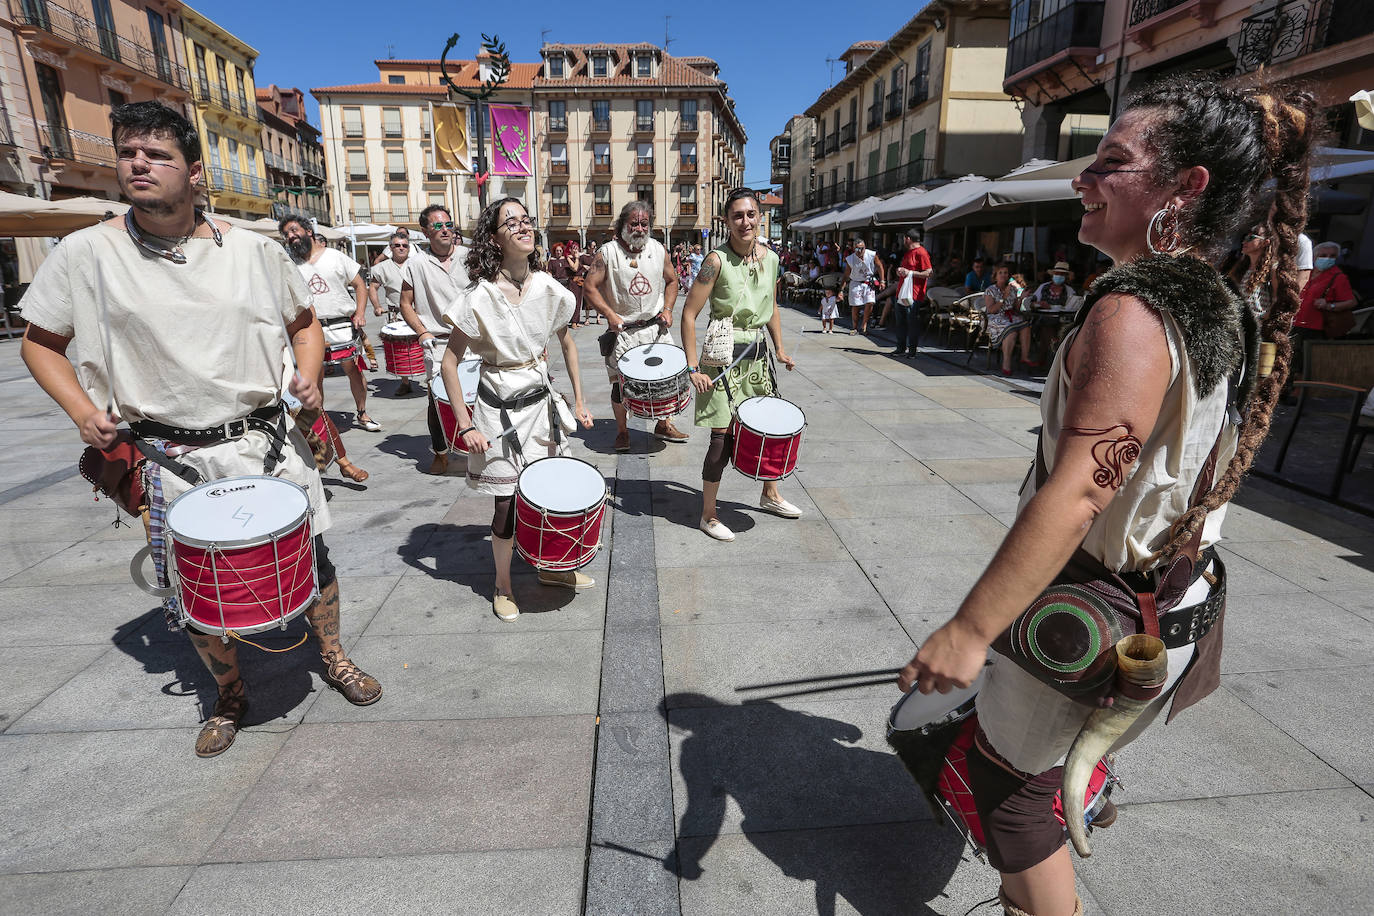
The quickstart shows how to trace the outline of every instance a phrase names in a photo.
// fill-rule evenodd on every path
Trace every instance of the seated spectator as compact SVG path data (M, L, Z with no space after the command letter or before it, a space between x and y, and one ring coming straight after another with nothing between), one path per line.
M985 260L981 257L976 257L973 262L972 268L964 278L963 285L965 293L983 292L992 282L991 274L987 269ZM1010 270L1008 266L1008 283L1010 279Z
M1351 320L1347 314L1355 309L1358 303L1348 278L1335 264L1341 248L1336 242L1326 241L1315 246L1312 272L1310 278L1302 291L1300 305L1293 321L1292 339L1294 351L1293 358L1293 377L1300 376L1302 369L1303 343L1307 340L1342 336L1350 328Z
M1030 323L1019 311L1019 294L1011 281L1011 265L1004 263L998 266L993 276L993 280L984 291L983 306L988 318L988 333L993 346L1000 346L1002 354L1002 375L1012 376L1012 355L1018 341L1021 346L1023 365L1034 366L1029 361Z

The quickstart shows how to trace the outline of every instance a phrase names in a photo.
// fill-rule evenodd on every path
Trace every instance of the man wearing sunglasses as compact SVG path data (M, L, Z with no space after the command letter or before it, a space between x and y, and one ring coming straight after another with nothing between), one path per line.
M598 250L586 279L585 298L608 322L612 345L609 350L603 346L611 387L612 408L617 422L616 451L623 452L630 448L627 414L622 402L618 366L619 358L633 348L657 342L673 345L669 334L679 282L663 244L650 237L654 211L648 202L636 200L623 207L615 225L615 239ZM656 424L654 436L664 441L682 444L689 439L665 417Z
M427 207L420 213L419 224L429 244L429 253L411 252L404 263L399 306L402 317L418 336L431 354L449 335L441 319L443 313L469 284L469 278L465 264L469 249L461 245L461 236L446 206L435 204ZM429 469L430 474L441 475L447 472L449 460L448 447L438 415L431 386L428 398L427 418L434 458ZM437 362L427 357L427 380L437 372Z

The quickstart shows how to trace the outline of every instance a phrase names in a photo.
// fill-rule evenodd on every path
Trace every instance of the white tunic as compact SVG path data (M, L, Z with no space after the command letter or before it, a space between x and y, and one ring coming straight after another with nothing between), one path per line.
M493 283L480 279L475 286L464 290L443 316L447 325L461 331L468 339L468 346L482 361L480 382L504 400L533 387L549 385L548 367L542 354L556 332L567 327L576 304L573 295L543 271L534 271L521 303L511 303ZM513 495L521 468L531 461L550 455L565 455L569 449L568 435L576 427L572 412L562 396L554 392L551 397L562 433L560 445L554 445L548 400L542 400L518 410L507 411L524 455L516 451L509 440L495 438L503 429L500 409L489 405L479 397L472 410L474 424L493 444L485 454L470 452L467 459L467 481L470 488L495 496Z
M399 265L390 259L384 259L370 269L370 280L379 287L381 306L389 312L394 313L398 310L402 284L405 277L405 264ZM408 258L406 264L410 263Z
M413 252L404 265L404 280L411 285L414 291L414 308L426 330L439 335L448 335L448 326L444 320L444 315L461 293L470 283L465 264L469 249L459 245L454 252L451 271L447 271L431 253Z
M301 261L297 266L313 298L313 304L317 316L322 322L328 319L350 317L357 312L357 302L349 283L359 274L360 264L335 249L322 249L314 261Z
M666 283L664 276L666 253L663 244L649 237L643 250L636 253L628 251L618 242L608 243L598 250L607 266L601 292L608 305L627 323L651 319L663 311ZM618 364L620 357L631 348L656 342L671 342L670 333L659 324L623 332L618 336L615 348L605 361L612 382L619 380Z
M102 224L69 235L45 261L21 303L24 317L38 327L70 339L79 383L94 403L104 407L113 385L115 411L126 421L148 420L176 427L205 428L226 423L279 401L287 326L310 304L310 296L283 248L272 240L222 224L223 249L210 238L192 238L181 246L188 262L180 265L144 252L119 224ZM270 439L254 430L242 438L198 449L180 459L210 480L227 476L261 474ZM329 514L310 449L288 418L289 446L273 473L307 488L315 513L316 534L329 527ZM190 487L169 473L162 476L167 501ZM107 312L110 325L109 356L106 352L103 318Z

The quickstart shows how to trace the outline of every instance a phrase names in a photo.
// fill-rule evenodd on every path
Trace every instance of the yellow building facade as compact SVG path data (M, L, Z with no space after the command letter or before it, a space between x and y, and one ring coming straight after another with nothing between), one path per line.
M197 126L202 142L208 200L211 211L251 219L270 215L272 200L261 144L263 127L257 103L253 67L258 51L203 15L186 6L181 16Z

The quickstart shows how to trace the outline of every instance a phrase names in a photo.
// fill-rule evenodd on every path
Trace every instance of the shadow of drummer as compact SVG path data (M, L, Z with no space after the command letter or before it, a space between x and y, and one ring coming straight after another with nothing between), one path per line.
M694 530L698 528L701 516L702 492L700 487L668 479L655 479L650 482L651 508L648 514ZM722 497L717 498L717 516L729 529L737 534L749 531L756 525L757 507Z
M815 913L832 916L840 898L862 916L903 916L936 911L920 903L940 897L964 854L963 840L943 823L933 822L927 805L896 755L857 746L864 733L852 723L781 706L768 700L731 705L694 692L668 695L659 707L670 726L687 801L679 822L677 850L663 865L684 880L697 881L706 873L702 863L724 827L731 799L741 812L741 833L790 879L814 882Z

